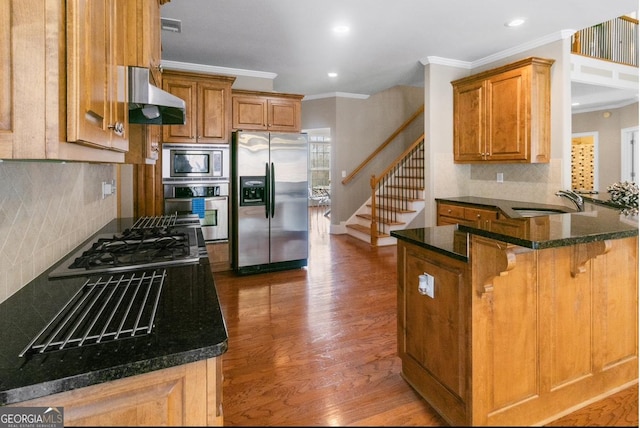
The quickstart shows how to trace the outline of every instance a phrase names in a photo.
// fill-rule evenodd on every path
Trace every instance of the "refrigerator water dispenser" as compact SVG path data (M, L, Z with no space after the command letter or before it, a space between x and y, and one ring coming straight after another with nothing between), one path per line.
M265 205L266 201L266 181L265 176L240 176L240 206L258 206Z

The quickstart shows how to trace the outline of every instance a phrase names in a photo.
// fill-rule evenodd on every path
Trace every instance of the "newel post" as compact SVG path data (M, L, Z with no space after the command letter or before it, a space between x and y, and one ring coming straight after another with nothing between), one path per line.
M371 212L370 235L370 241L372 246L377 246L377 224L376 217L377 219L376 212L376 194L375 196L376 179L375 175L372 175L370 180L371 194Z

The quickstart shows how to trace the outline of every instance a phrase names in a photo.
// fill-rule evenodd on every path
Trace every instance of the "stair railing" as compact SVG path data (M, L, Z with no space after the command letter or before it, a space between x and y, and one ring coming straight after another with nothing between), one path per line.
M572 53L578 54L598 59L606 60L637 67L638 65L638 20L627 16L623 16L580 30L573 34L572 39Z
M370 241L372 246L377 246L378 236L389 233L391 226L398 224L399 215L409 210L409 204L413 201L423 199L424 185L424 133L416 140L378 176L372 175L370 180L371 194L371 210Z
M365 166L379 154L402 132L418 117L424 112L424 104L419 109L397 129L375 150L362 162L347 176L340 182L344 185L348 184Z

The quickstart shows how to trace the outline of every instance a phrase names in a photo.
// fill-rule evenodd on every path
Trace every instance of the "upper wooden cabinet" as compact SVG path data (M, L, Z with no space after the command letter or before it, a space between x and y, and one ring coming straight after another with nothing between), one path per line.
M130 0L126 3L128 8L127 15L128 58L128 64L140 67L149 68L153 83L160 88L162 84L161 73L161 20L160 5L170 2L167 0Z
M452 82L454 100L454 163L547 163L550 159L550 70L554 60L533 57L461 79Z
M251 130L261 130L291 132L301 132L301 105L302 95L258 92L250 91L234 90L232 96L232 129Z
M67 132L67 140L101 147L124 152L128 150L128 117L126 55L127 42L126 37L126 0L68 0L67 5L67 106L68 113Z
M128 47L127 52L128 56L127 65L149 68L152 84L162 87L161 62L161 37L160 6L169 0L128 0L127 5L127 35ZM129 150L125 156L125 163L142 164L152 164L158 161L159 155L159 146L162 134L162 125L151 125L129 124Z
M124 58L122 29L124 0L91 0L49 1L37 0L10 0L0 2L0 120L0 159L51 159L108 162L123 162L127 143L126 73L122 65Z
M177 71L165 71L162 76L164 89L184 100L186 104L186 123L182 125L169 125L163 127L163 143L226 143L230 142L231 90L235 77L211 75Z

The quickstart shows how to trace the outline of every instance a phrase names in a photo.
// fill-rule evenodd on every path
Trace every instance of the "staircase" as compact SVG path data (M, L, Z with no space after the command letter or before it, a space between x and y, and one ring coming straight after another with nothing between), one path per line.
M356 238L369 243L373 246L395 245L397 239L389 235L391 231L405 228L424 208L424 133L382 173L378 177L372 176L370 181L371 189L371 196L346 223L346 229L348 234Z

